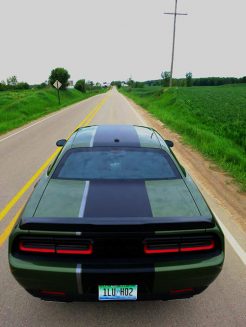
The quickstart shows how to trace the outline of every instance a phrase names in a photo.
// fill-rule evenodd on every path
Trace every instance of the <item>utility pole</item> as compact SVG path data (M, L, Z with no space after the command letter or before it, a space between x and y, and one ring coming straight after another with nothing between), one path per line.
M163 14L170 15L174 15L174 19L173 34L173 38L172 51L171 66L170 77L170 81L169 86L172 87L172 80L173 72L174 56L175 44L176 28L176 19L177 15L187 15L187 13L178 13L177 10L177 4L178 0L175 0L175 12L173 13L168 12Z

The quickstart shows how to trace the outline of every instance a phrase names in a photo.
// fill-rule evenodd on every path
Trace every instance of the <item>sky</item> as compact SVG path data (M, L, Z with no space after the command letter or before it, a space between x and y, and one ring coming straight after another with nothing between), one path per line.
M170 70L173 22L173 16L162 14L174 10L175 0L41 0L0 0L0 81L15 74L19 81L25 81L31 84L40 83L48 79L51 70L56 67L63 67L68 70L74 82L81 78L100 82L116 80L126 80L130 77L140 81L152 79L159 79L161 72ZM246 22L245 16L246 8L246 0L178 0L178 11L189 15L177 17L177 25L174 70L174 77L184 77L187 72L192 72L194 77L221 76L233 76L238 77L246 75L246 44L245 40Z

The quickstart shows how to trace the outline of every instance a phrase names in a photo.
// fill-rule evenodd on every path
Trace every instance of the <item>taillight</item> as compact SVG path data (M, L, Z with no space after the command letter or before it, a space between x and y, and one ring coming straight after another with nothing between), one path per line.
M53 239L44 241L36 239L20 239L18 245L18 249L20 252L31 253L48 254L71 255L91 255L93 252L93 247L91 242L70 242L63 240L58 240L54 241Z
M205 251L212 250L215 248L215 244L214 240L207 240L209 241L204 241L193 243L181 243L180 252L188 252L201 251Z
M147 254L161 254L182 253L194 252L205 251L211 251L215 249L215 242L213 239L209 238L200 238L202 239L194 238L195 239L189 238L191 239L183 240L184 239L177 240L173 243L158 240L146 240L144 246L144 253Z
M21 241L20 240L19 246L19 250L23 252L41 253L55 253L55 248L53 245L43 244L28 243Z
M171 253L175 253L179 252L179 248L178 245L154 244L145 244L144 247L144 252L147 254L152 254Z
M92 244L87 244L89 245L75 246L77 247L71 246L58 246L56 249L56 253L61 254L65 254L82 255L88 255L92 254L93 251Z

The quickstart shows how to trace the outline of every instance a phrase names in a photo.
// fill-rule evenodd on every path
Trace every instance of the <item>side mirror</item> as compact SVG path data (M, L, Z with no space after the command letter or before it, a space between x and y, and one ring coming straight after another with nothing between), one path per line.
M58 140L56 143L56 144L58 147L62 147L66 144L67 140L65 139L60 139L62 140Z
M170 148L174 146L174 145L173 141L169 140L165 140L165 144L166 143L169 148L170 146Z

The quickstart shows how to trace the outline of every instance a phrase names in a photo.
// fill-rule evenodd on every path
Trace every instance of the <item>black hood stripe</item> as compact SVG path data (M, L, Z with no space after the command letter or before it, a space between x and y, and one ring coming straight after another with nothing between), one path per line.
M84 217L109 217L107 218L116 217L152 217L152 212L146 188L144 181L92 181L91 180L84 212Z
M93 146L132 146L141 147L139 137L134 126L126 125L108 125L104 126L98 126L94 139Z

